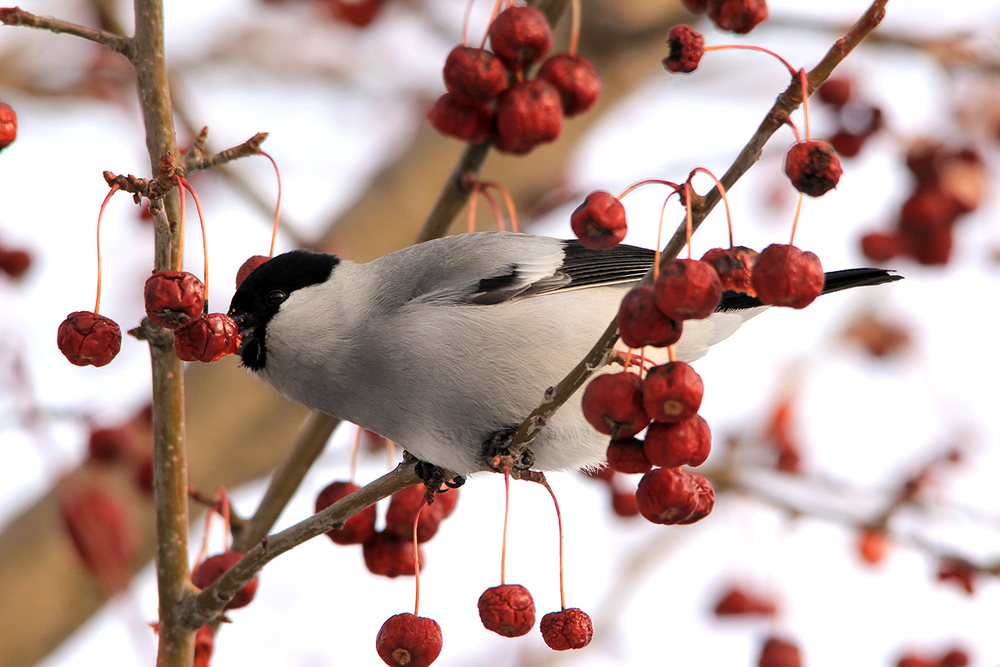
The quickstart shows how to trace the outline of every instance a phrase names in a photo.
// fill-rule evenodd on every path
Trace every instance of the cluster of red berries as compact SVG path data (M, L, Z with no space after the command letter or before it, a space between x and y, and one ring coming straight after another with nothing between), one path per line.
M371 573L392 578L399 576L411 576L416 573L417 547L413 541L415 522L417 543L422 544L435 536L442 521L453 513L459 497L457 488L436 492L433 504L425 505L425 486L416 484L392 495L385 516L385 527L381 530L376 529L377 510L374 504L351 517L340 527L328 531L327 535L335 544L344 545L362 544L365 565ZM334 481L319 493L315 502L315 511L319 512L358 489L358 485L348 481ZM419 553L419 563L424 564L423 554Z
M953 230L963 216L975 210L980 205L984 191L985 171L981 156L971 148L949 149L938 143L918 142L911 147L906 157L906 165L914 180L914 186L908 198L901 207L893 229L887 232L870 232L861 239L861 251L874 261L886 261L897 256L907 256L924 265L942 265L949 262L954 242Z
M970 661L968 654L964 649L958 647L954 647L937 657L922 655L910 652L905 654L898 659L896 663L896 667L966 667Z
M745 588L733 585L727 588L720 596L713 609L713 613L718 617L744 617L751 616L774 617L777 612L776 604L772 599L748 592Z
M9 248L0 243L0 271L15 280L20 279L26 272L30 268L32 260L31 256L26 250Z
M10 145L16 139L17 133L17 116L15 111L8 105L4 103L0 103L0 151Z
M561 132L563 116L569 117L585 112L596 102L602 88L597 72L588 59L568 53L554 55L543 62L532 79L525 79L525 70L545 57L552 45L552 33L544 13L534 7L511 6L499 14L490 26L489 34L492 51L466 46L455 47L448 56L442 73L447 92L438 99L428 116L434 127L444 134L474 144L490 138L499 151L517 154L527 153L539 144L554 141Z
M184 361L212 362L238 351L241 339L237 324L225 313L205 313L205 286L194 274L182 271L160 271L147 278L144 289L145 308L148 317L151 321L174 331L174 348L179 358Z
M829 142L838 154L846 158L852 158L858 155L868 140L884 127L884 117L881 108L873 104L857 100L852 81L844 76L829 79L816 90L816 98L836 113L837 128L829 138Z
M152 406L148 404L129 420L115 426L91 428L88 436L87 457L89 461L101 466L116 465L132 469L132 476L135 486L139 491L151 495L153 491L152 474L152 455L150 446L152 423Z
M691 11L695 13L706 13L708 17L719 30L742 34L746 34L768 18L768 9L765 0L682 0L683 4Z

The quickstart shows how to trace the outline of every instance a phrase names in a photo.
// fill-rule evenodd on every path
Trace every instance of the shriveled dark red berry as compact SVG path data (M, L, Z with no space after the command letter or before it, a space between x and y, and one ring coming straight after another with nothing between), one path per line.
M515 637L524 635L533 628L535 617L535 609L532 597L525 587L517 584L505 584L487 589L479 598L478 607L481 620L485 628L506 637Z
M764 642L758 662L758 667L801 667L802 663L800 650L797 645L789 641L772 635Z
M719 30L728 31L740 34L746 34L768 18L768 10L765 0L708 0L706 10L709 18Z
M683 330L683 324L664 315L655 305L654 287L646 285L638 285L630 290L622 300L617 317L619 331L622 342L631 348L639 348L648 345L656 347L666 347L679 341Z
M884 262L890 260L899 255L904 251L904 245L902 240L898 234L892 234L876 232L871 232L864 235L861 239L860 244L862 253L868 258L876 262Z
M644 452L644 442L633 438L618 440L612 440L607 449L607 456L608 466L617 472L628 474L644 474L651 469L652 465Z
M705 462L711 450L711 430L706 421L699 415L695 415L678 423L654 423L650 425L644 441L644 452L647 458L653 465L661 467L677 467L681 465L696 467Z
M17 116L15 111L8 105L4 103L0 103L0 151L8 146L16 139L17 133Z
M443 71L443 77L447 90L466 102L472 104L484 104L493 100L508 87L508 71L500 58L485 49L463 46L457 46L448 54Z
M704 391L703 381L696 371L688 363L677 361L663 364L650 370L643 382L642 393L644 410L653 422L675 423L680 422L694 416L701 404Z
M656 306L668 317L680 321L687 319L702 319L710 316L721 301L722 291L721 281L713 266L696 260L675 259L661 272L654 285Z
M444 508L436 503L432 505L426 505L424 501L425 489L424 485L415 485L392 494L385 518L385 529L403 538L413 540L414 524L415 520L417 524L417 542L422 543L428 541L435 535L439 528L442 516L441 512Z
M551 612L543 616L540 623L540 629L543 639L548 647L558 651L583 648L590 643L593 635L593 626L589 615L578 608L570 608L555 612Z
M372 537L376 531L375 527L377 514L375 505L371 505L347 519L342 527L329 530L326 534L335 544L343 545L363 543ZM334 481L322 489L315 501L315 513L319 512L359 489L358 485L348 481Z
M691 474L691 482L694 489L695 497L695 506L693 511L685 518L677 522L681 525L687 525L695 523L701 520L710 514L714 507L715 497L714 489L708 479L700 475L695 474Z
M15 280L20 279L27 271L30 268L32 261L31 255L27 251L18 249L11 250L0 248L0 270Z
M811 303L821 294L825 279L823 270L819 259L814 253L801 250L794 246L781 244L772 244L762 251L754 267L752 278L752 284L757 293L757 297L763 304L802 308Z
M366 567L371 573L392 578L399 576L412 576L416 574L414 545L412 538L402 538L387 531L379 531L363 543L363 554ZM425 562L421 551L420 558L420 565L422 569Z
M642 396L642 381L636 373L622 372L599 375L591 380L584 393L581 403L582 412L590 424L600 432L611 436L616 439L630 438L645 428L650 421L644 410Z
M201 317L204 308L205 296L204 284L195 276L187 272L177 271L163 271L155 273L146 280L144 290L145 310L150 320L167 328L174 329Z
M787 153L785 159L784 171L797 190L812 197L819 197L836 187L843 172L840 162L835 153L828 143L821 141L807 141L794 144Z
M721 594L713 609L713 613L719 617L755 616L774 617L777 611L775 604L772 600L747 591L743 588L738 586L731 586Z
M744 246L737 246L728 248L713 248L706 252L700 260L712 266L718 274L721 286L724 291L733 291L746 294L750 296L755 296L751 281L752 270L759 253Z
M553 39L550 26L543 12L532 6L511 6L499 14L491 25L489 33L492 50L501 58L510 63L518 64L522 67L542 59L551 48Z
M816 92L818 99L824 103L838 108L844 106L851 99L853 86L850 79L843 77L832 77L825 82L818 88Z
M439 624L431 619L408 613L402 613L391 617L383 624L378 633L376 643L376 651L385 663L391 667L426 667L434 662L442 648L442 634Z
M112 319L87 311L71 312L60 325L57 332L57 344L60 350L72 364L79 366L93 365L98 368L107 364L120 352L121 340L121 332L119 327Z
M224 313L211 313L196 319L174 330L174 345L176 354L183 361L199 361L207 363L216 361L227 355L236 354L240 346L241 336L238 326L234 320Z
M627 231L626 211L620 201L607 191L594 191L587 196L584 201L571 215L571 227L582 246L593 249L610 249L620 244Z
M583 113L590 109L598 99L602 88L600 78L591 61L583 57L564 53L555 55L545 60L536 74L536 78L546 81L559 92L564 116L570 117Z
M829 143L838 155L848 158L856 157L861 151L864 145L866 139L866 135L860 134L843 129L838 131L829 138Z
M667 44L669 49L668 55L662 59L662 64L665 69L673 73L689 73L696 70L704 53L704 39L701 33L695 30L691 26L682 24L673 27L668 34Z
M698 506L698 493L694 483L693 475L678 468L655 468L641 477L635 494L639 511L646 519L654 523L669 525L677 524L691 516Z
M541 144L554 141L561 132L563 116L560 95L554 87L545 81L531 80L514 84L501 95L497 104L495 119L496 134L494 144L498 151L516 154L524 154Z
M428 118L434 127L444 135L453 137L472 144L480 143L486 139L491 130L493 119L493 110L487 105L466 103L456 95L450 92L442 95L428 114Z
M269 257L258 255L254 255L247 259L238 270L236 277L236 288L238 289L242 283L254 270L265 262L268 261Z
M237 551L230 550L205 559L192 573L191 580L194 586L200 589L205 589L219 579L226 572L243 558L244 554ZM225 609L234 609L246 606L253 600L260 580L256 577L238 591L231 601L225 605Z

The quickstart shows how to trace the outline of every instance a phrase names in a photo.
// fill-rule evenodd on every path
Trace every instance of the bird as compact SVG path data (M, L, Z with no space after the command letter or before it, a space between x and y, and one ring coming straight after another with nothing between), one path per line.
M474 232L435 239L399 250L367 263L357 263L329 254L296 249L273 257L254 270L236 289L228 313L239 326L241 366L290 400L357 425L396 442L417 459L463 477L489 469L487 442L517 426L542 401L545 391L560 381L587 353L617 313L622 297L654 265L655 252L624 244L608 250L587 249L577 241L510 232ZM604 462L608 438L594 430L580 412L581 387L528 446L538 471L592 469ZM692 362L769 307L744 293L726 292L715 313L705 320L686 320L682 337L674 347L675 359ZM823 293L890 282L902 277L885 270L861 268L827 273ZM666 351L651 351L657 364Z

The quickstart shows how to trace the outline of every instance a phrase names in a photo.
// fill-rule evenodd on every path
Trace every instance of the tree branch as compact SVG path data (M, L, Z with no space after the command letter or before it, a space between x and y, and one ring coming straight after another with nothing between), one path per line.
M94 42L131 59L132 40L126 37L49 17L36 15L23 10L18 7L11 8L0 8L0 24L35 28L59 34L70 34Z

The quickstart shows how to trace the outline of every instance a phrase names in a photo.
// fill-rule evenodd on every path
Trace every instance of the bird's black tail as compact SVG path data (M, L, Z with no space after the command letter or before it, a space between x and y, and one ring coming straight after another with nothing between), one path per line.
M856 268L829 272L825 273L825 280L822 294L827 294L855 287L866 286L874 286L903 279L903 277L887 270L871 268ZM739 310L759 307L764 305L757 298L741 293L728 291L723 294L722 300L717 308L717 311Z

